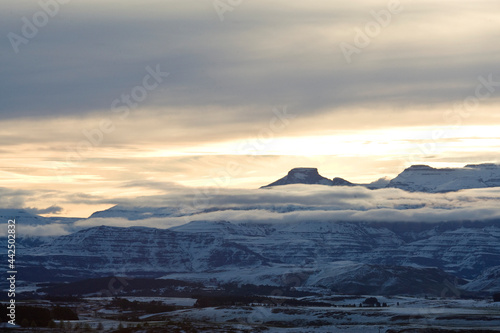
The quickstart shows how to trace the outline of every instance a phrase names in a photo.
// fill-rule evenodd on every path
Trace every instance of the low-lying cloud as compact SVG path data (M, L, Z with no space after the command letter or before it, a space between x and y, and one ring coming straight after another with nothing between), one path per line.
M142 197L132 201L122 203L109 211L90 218L76 221L73 226L78 229L104 225L119 227L141 226L165 229L195 221L228 221L234 223L254 223L267 224L323 221L328 222L420 222L481 221L500 218L500 188L463 190L458 192L433 194L425 193L412 193L397 189L370 190L363 187L330 187L318 185L290 185L276 188L255 190L210 189L219 192L204 196L201 191L197 193L191 189L178 190L169 195Z

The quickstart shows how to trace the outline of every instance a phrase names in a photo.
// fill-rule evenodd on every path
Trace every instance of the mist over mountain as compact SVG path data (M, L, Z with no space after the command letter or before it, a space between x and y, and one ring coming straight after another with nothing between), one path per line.
M97 212L85 219L44 218L21 210L1 210L0 216L15 217L22 247L19 256L25 270L31 272L26 278L35 281L91 278L120 273L128 276L176 279L190 281L211 281L281 285L283 276L292 273L302 275L302 285L309 287L322 286L351 293L408 294L438 294L449 281L456 281L457 287L465 293L486 293L499 291L498 264L500 260L500 189L497 185L499 166L487 164L454 169L437 169L426 166L412 166L390 181L383 179L376 182L380 186L356 185L339 178L328 179L320 175L316 168L294 168L283 178L258 190L219 189L208 196L182 188L172 195L144 197Z

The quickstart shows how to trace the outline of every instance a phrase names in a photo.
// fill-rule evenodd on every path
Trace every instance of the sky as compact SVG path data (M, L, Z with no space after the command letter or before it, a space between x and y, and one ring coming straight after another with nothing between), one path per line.
M284 176L292 167L316 167L325 178L341 177L353 182L370 182L382 177L394 177L411 164L426 164L438 167L456 167L471 163L500 162L500 62L500 22L498 1L389 1L363 0L350 3L343 1L222 0L104 1L53 0L25 1L4 0L0 4L0 57L0 208L25 208L43 215L84 217L120 202L146 196L160 196L190 189L213 187L227 189L255 189Z

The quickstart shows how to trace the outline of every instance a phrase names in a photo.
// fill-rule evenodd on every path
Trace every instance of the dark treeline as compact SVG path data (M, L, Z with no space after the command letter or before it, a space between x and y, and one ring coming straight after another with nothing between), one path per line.
M52 321L61 320L78 320L77 314L70 308L57 306L50 309L46 308L30 306L16 306L16 315L15 322L24 327L49 327ZM9 317L7 317L8 311L7 306L1 306L1 313L2 322L6 322Z

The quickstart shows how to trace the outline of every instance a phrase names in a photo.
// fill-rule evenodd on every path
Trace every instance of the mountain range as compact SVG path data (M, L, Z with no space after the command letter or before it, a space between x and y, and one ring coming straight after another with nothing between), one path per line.
M380 179L369 184L355 184L337 176L331 180L320 175L317 168L295 168L289 171L286 176L274 182L262 187L263 188L294 184L311 184L333 186L364 186L371 189L386 188L397 188L412 192L419 192L438 193L456 191L463 189L494 187L500 187L500 165L488 163L482 164L469 164L462 168L435 168L425 165L413 165L405 170L392 180Z
M20 210L0 210L0 216L5 219L16 218L19 231L24 225L45 228L51 224L72 225L67 235L42 237L32 236L17 239L16 263L24 281L67 281L113 275L122 276L173 279L211 284L231 283L280 286L291 285L303 288L325 288L342 293L392 295L396 294L454 296L500 292L500 218L466 218L457 213L453 219L427 220L425 213L420 220L357 219L344 220L334 213L339 209L350 211L355 208L338 208L335 204L343 199L340 195L349 195L356 200L371 200L367 190L357 191L353 184L340 178L328 179L321 176L315 168L294 168L285 177L264 187L268 188L296 184L335 186L350 186L331 195L323 187L317 196L292 202L284 196L285 191L253 190L247 205L240 195L235 200L239 206L227 202L227 198L195 212L187 212L176 206L150 207L138 206L117 206L93 214L88 219L46 218ZM482 164L456 169L438 169L419 165L410 167L384 186L388 188L398 188L413 192L449 192L463 189L500 186L500 165ZM425 205L410 199L394 208L398 211L412 212L426 209ZM152 219L158 223L179 219L177 226L145 227L143 223ZM131 227L105 225L107 220L116 223L127 222ZM383 217L388 208L378 203L375 208ZM98 221L103 226L81 227L88 221ZM244 214L261 217L254 220L237 219ZM285 200L281 204L270 202L272 195ZM316 218L304 213L322 210ZM369 208L360 208L359 212L372 214ZM453 208L438 207L439 214ZM207 218L199 221L200 214ZM192 220L197 213L199 220ZM297 194L289 197L297 200Z
M198 221L167 229L136 227L127 228L103 226L86 229L68 235L51 238L20 251L18 261L26 279L39 281L89 278L110 275L163 278L202 282L216 281L272 285L283 285L289 276L300 276L300 286L321 287L352 293L405 294L440 294L447 283L454 283L460 290L470 292L500 292L500 220L482 222L412 223L378 222L345 222L337 221L284 223L280 224L246 223L233 223L226 221Z

